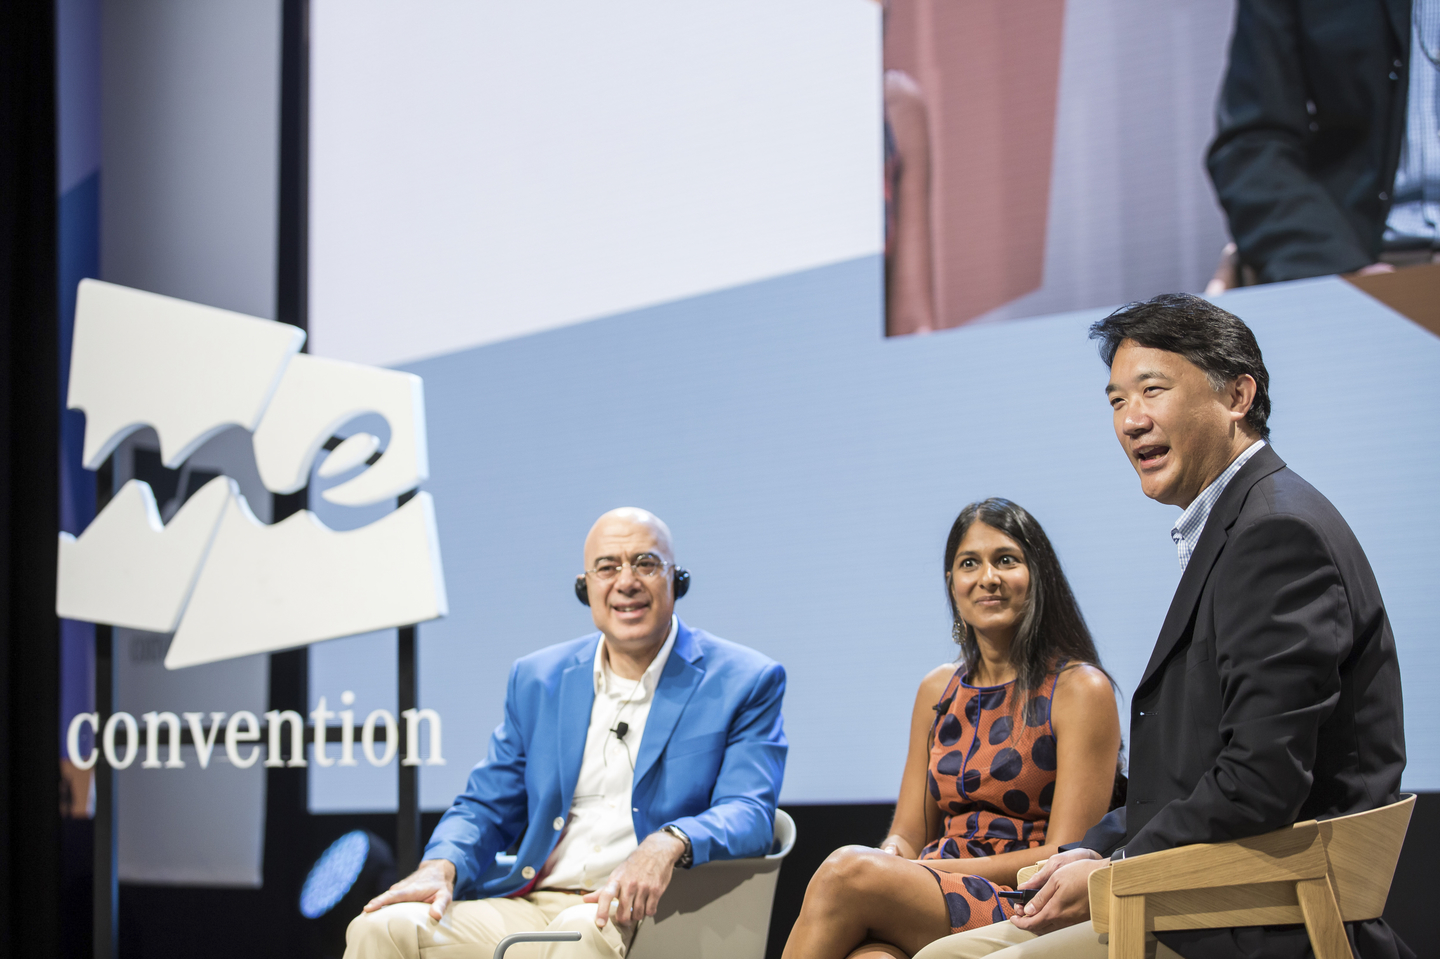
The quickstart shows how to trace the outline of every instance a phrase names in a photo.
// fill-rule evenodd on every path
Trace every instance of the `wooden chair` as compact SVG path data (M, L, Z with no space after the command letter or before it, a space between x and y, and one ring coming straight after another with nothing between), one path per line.
M1109 934L1109 959L1144 959L1147 935L1155 931L1304 923L1317 959L1350 959L1351 953L1342 923L1381 917L1416 798L1406 794L1399 802L1369 811L1322 821L1308 821L1254 838L1223 843L1185 846L1120 861L1092 873L1089 882L1090 916L1097 932Z

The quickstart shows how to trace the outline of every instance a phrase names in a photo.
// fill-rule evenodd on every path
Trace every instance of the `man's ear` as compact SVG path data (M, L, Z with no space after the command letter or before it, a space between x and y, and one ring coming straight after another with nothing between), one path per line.
M1258 389L1255 379L1249 374L1241 374L1229 386L1227 392L1228 404L1232 413L1237 414L1242 420L1249 411L1254 402Z

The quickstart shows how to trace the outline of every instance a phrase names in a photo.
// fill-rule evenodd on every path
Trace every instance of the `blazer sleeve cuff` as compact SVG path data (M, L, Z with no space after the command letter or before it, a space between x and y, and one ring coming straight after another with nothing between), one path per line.
M1060 851L1076 848L1089 849L1098 853L1102 856L1109 856L1124 845L1127 831L1125 810L1122 808L1109 812L1102 820L1089 830L1079 842L1060 847Z
M667 826L673 826L683 832L690 841L692 859L689 868L701 865L712 858L711 849L713 838L710 831L698 817L682 817L667 822L661 825L661 831Z
M442 859L450 861L456 869L455 885L457 891L464 883L473 878L471 864L473 858L471 852L452 842L443 840L428 844L421 855L424 860Z

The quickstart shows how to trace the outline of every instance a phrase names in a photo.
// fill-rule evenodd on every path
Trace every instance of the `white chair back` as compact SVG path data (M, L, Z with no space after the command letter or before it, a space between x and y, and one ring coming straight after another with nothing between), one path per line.
M776 809L773 844L769 855L749 859L714 861L690 870L677 870L654 919L642 925L626 959L764 959L772 907L780 866L795 844L796 828L793 820L784 810Z

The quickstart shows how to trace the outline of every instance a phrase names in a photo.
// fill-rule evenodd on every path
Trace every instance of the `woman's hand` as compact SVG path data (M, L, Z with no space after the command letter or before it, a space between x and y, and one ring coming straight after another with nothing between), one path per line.
M881 852L901 858L912 860L918 859L918 855L909 842L902 836L892 834L882 841L879 848Z

